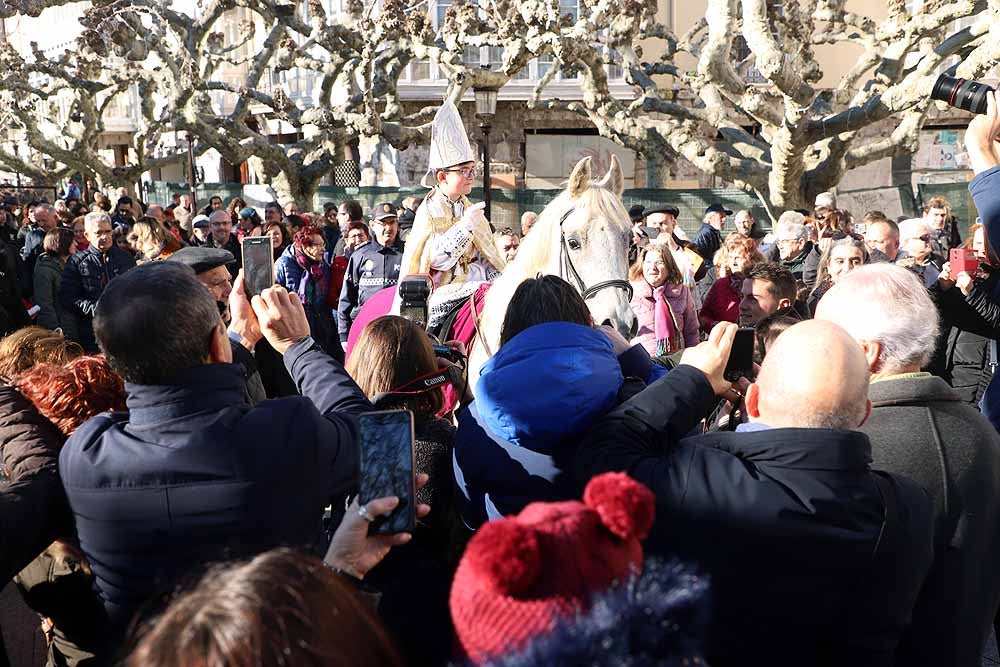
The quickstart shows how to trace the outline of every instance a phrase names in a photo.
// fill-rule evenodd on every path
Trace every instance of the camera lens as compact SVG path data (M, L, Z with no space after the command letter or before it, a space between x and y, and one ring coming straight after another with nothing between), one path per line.
M987 107L986 94L994 89L984 83L957 78L942 74L938 78L934 85L931 95L932 99L945 102L951 106L978 114L985 114Z

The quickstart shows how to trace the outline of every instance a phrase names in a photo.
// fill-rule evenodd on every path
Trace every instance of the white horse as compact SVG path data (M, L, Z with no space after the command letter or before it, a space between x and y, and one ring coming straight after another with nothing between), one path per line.
M503 320L514 292L523 281L541 274L558 275L577 288L584 297L595 323L612 325L627 339L633 335L636 320L630 306L631 288L628 282L628 252L632 225L621 198L624 187L624 176L620 162L614 156L608 173L599 181L592 181L591 159L587 157L578 163L570 176L567 189L546 206L521 244L514 260L507 266L488 292L479 321L479 333L469 353L469 382L475 387L481 366L498 348Z

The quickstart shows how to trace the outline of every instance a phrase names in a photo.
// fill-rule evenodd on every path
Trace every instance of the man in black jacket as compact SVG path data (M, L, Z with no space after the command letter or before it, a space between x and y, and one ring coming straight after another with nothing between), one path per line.
M897 654L897 663L978 667L1000 597L1000 436L986 419L941 379L921 370L933 352L937 338L938 312L919 278L901 267L879 264L859 268L840 280L822 299L816 315L844 327L861 345L872 373L869 395L873 405L871 417L862 430L870 436L875 467L916 480L929 492L935 503L935 560L914 610L913 624L906 632Z
M112 233L112 223L109 216L102 212L91 212L85 218L85 235L90 244L89 248L70 257L62 274L59 298L76 320L79 342L88 353L96 353L98 349L93 330L93 318L97 303L110 281L135 266L135 259L114 245Z
M714 328L707 343L686 350L681 365L599 421L578 449L574 471L579 484L605 471L624 471L649 487L657 497L656 521L647 544L647 553L674 554L697 565L711 577L715 601L708 660L713 666L793 665L866 667L889 666L932 558L931 504L927 494L909 479L872 471L869 440L853 430L867 417L868 370L858 345L841 329L827 322L807 322L795 325L782 333L766 356L756 383L746 387L745 407L751 421L735 431L683 438L715 406L717 394L733 393L723 376L736 326L725 322Z
M119 637L134 613L155 593L210 562L252 556L282 545L313 549L321 538L324 506L342 507L346 494L356 491L358 463L357 416L372 406L341 365L327 356L309 335L308 321L298 297L279 287L269 288L249 307L240 276L229 300L233 317L255 317L260 330L280 355L303 396L264 401L252 409L243 399L243 371L232 364L231 346L214 301L189 268L173 262L153 262L139 267L113 282L96 308L95 332L108 361L125 378L128 413L100 415L80 426L60 453L59 470L75 519L80 545L92 566L96 589L112 622L108 637ZM245 336L254 326L241 326Z

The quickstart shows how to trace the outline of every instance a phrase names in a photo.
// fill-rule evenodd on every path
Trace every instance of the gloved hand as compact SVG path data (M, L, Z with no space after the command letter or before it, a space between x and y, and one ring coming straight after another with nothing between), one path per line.
M485 202L480 202L466 208L461 218L460 222L471 234L479 225L489 231L489 224L483 212L485 208Z

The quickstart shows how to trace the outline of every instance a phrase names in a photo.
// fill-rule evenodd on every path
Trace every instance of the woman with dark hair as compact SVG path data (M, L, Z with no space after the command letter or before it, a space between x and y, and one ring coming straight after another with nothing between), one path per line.
M258 236L270 236L272 241L273 254L275 261L283 254L286 249L292 242L288 229L281 223L272 221L264 223L255 229L253 235Z
M318 559L282 548L262 554L247 563L221 565L208 572L194 589L177 597L164 614L143 630L125 666L129 667L352 667L401 667L405 664L367 602L361 599L344 579Z
M247 208L247 203L240 197L233 197L227 205L226 209L230 214L234 227L239 226L239 214L243 209Z
M642 344L651 355L658 356L671 355L699 342L699 324L693 295L684 282L684 277L668 247L662 244L651 243L640 251L637 259L630 269L629 277L634 291L631 306L638 322L638 332L632 342Z
M459 409L453 472L459 489L457 499L464 524L473 531L486 521L518 512L530 502L563 500L576 496L578 490L569 481L566 471L575 449L575 439L597 419L647 382L661 375L641 345L630 347L627 341L608 327L594 328L588 308L577 290L560 277L546 275L524 281L513 294L502 326L499 351L482 366L473 401L466 403ZM638 382L626 384L626 377Z
M330 268L324 259L325 241L321 229L306 225L294 234L292 245L288 246L275 263L275 283L300 296L308 318L313 338L330 354L341 347L333 317L333 310L329 304L330 281Z
M380 615L399 640L401 648L412 664L444 664L450 656L452 631L448 615L448 591L465 536L454 505L452 479L452 454L456 428L447 420L436 418L445 402L441 384L426 389L419 382L447 368L447 362L436 359L431 340L424 330L408 320L397 316L382 316L365 326L345 367L378 410L408 409L413 413L415 434L414 449L415 471L429 474L429 483L417 493L418 501L432 506L431 515L419 523L412 542L391 552L384 562L372 570L366 580L381 592Z
M70 256L78 251L73 231L62 227L56 227L46 233L43 240L43 253L38 257L33 274L33 303L40 308L36 320L37 325L52 330L61 329L66 336L72 339L77 339L76 321L64 307L59 297L59 292L62 273Z

